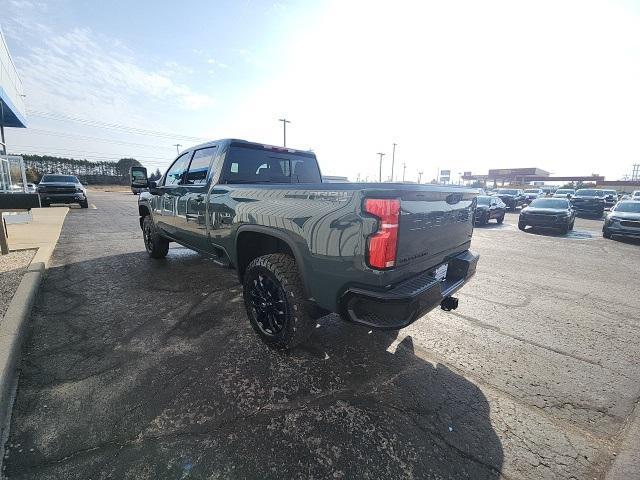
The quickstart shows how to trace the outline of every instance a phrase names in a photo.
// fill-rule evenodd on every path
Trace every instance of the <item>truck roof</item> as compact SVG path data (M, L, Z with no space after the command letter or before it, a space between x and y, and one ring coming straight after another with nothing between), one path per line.
M196 149L205 148L209 146L223 144L227 145L234 144L243 144L250 146L261 147L267 149L275 149L292 153L303 153L308 155L311 154L315 156L314 152L310 150L305 150L295 149L288 147L277 146L258 142L252 142L241 139L228 138L211 141L189 147L185 151Z

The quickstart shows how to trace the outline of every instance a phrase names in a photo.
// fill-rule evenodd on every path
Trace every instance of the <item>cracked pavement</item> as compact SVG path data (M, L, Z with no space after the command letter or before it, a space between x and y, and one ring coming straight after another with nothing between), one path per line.
M629 339L638 335L640 298L632 293L637 277L640 247L637 243L603 240L598 220L578 219L575 238L517 231L515 215L509 214L504 225L476 229L472 248L482 256L475 279L460 292L460 308L451 314L436 310L397 334L377 332L343 322L334 315L322 318L309 344L287 355L273 351L260 343L247 322L235 271L220 268L201 255L173 244L167 260L155 261L146 257L138 224L136 197L122 193L91 193L97 210L70 210L30 324L30 337L25 348L4 473L9 479L302 478L450 478L489 479L600 478L606 473L640 393L640 345Z

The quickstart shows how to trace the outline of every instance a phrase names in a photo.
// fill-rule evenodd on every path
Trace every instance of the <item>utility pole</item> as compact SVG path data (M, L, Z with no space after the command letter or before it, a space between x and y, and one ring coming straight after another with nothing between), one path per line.
M179 144L176 144L172 145L176 147L177 154L179 154L179 147L183 146L182 145L178 143Z
M406 165L406 163L403 163L403 178L402 176L403 182L405 182Z
M278 120L278 121L283 122L283 136L284 134L283 141L283 146L286 147L286 124L291 122L285 118L283 118Z
M418 184L422 183L421 182L422 174L423 176L423 171L418 171Z
M376 154L380 156L379 165L379 181L381 184L382 180L382 159L385 154L386 153L380 153L380 152Z
M395 155L395 151L397 143L393 143L392 158L391 178L391 182L395 181L394 177L394 173Z

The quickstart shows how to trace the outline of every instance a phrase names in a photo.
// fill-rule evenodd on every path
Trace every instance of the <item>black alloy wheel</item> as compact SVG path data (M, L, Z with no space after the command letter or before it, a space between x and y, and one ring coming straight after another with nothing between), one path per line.
M274 253L255 258L246 268L243 280L243 296L249 322L262 341L271 347L288 350L294 348L307 340L315 329L316 323L314 311L307 300L295 260L291 256L280 253Z
M289 319L288 305L286 301L286 296L284 291L270 273L265 271L256 274L249 284L248 292L252 311L255 322L263 335L270 336L275 336L281 333Z
M144 244L147 252L151 257L157 259L166 257L169 249L169 241L157 233L151 217L147 215L144 218L142 227Z

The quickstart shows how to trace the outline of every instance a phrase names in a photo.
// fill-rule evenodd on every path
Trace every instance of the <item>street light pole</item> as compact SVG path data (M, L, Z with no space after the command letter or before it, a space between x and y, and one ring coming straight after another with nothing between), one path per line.
M376 154L380 156L379 163L379 181L381 184L382 180L382 159L385 154L386 153L381 153L379 152Z
M423 171L418 171L418 184L422 183L421 182L422 174L423 176Z
M392 183L393 182L395 181L394 177L394 173L395 155L396 143L393 143L392 158L391 178Z
M291 122L285 118L283 118L278 120L278 121L283 122L283 146L286 147L286 124Z
M183 146L182 145L178 143L179 144L174 144L174 146L176 147L176 151L178 155L179 153L179 147Z
M405 181L406 165L406 163L403 163L403 182Z

